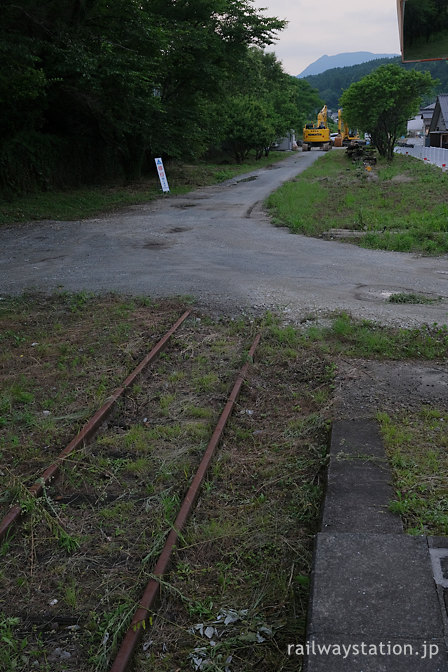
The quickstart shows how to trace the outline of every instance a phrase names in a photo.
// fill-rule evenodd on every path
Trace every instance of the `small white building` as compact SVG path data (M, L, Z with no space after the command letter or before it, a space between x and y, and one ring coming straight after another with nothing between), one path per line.
M293 130L287 136L283 138L278 140L277 145L274 149L281 151L290 151L297 148L295 133Z
M407 135L410 137L414 137L421 134L422 136L424 133L424 123L421 112L417 115L411 119L407 122Z
M407 122L407 136L414 139L418 137L423 139L421 140L429 146L429 131L436 104L435 102L425 107L421 108L419 114Z

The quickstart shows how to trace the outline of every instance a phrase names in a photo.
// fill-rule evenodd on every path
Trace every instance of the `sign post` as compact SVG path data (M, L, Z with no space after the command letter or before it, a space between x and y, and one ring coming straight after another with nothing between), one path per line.
M155 158L155 161L160 181L163 192L168 192L170 191L163 164L162 158Z

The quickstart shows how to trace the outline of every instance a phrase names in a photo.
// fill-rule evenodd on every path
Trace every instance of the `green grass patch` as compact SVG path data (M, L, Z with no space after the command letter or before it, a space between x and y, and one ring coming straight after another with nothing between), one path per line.
M156 175L130 184L108 185L62 191L38 192L7 200L0 199L0 225L37 220L73 220L82 219L117 210L124 207L148 202L159 197L169 197L162 194L158 178ZM290 154L286 152L271 152L269 156L256 161L254 157L249 156L246 162L240 165L228 162L223 164L200 162L190 165L171 162L165 166L171 194L182 194L198 187L215 184L241 174L255 170L286 158Z
M392 417L385 413L380 413L378 417L387 452L392 466L396 497L390 504L390 509L402 517L406 531L411 534L448 535L448 413L428 406L422 408L418 416L400 415Z
M421 295L414 293L397 293L391 295L388 300L388 302L398 304L408 303L411 304L431 304L439 302L442 299L436 298L431 298Z
M448 252L448 176L435 166L428 166L411 157L396 155L391 164L380 159L369 174L361 163L351 163L343 151L334 151L324 155L311 167L291 182L285 184L267 199L267 205L277 225L286 226L294 233L317 236L334 228L365 232L364 236L349 241L355 244L369 248L406 252L419 252L427 254L442 254Z
M61 293L48 298L38 295L26 294L19 297L4 297L0 304L1 343L0 348L0 454L4 468L12 469L20 476L22 469L38 476L43 465L74 436L84 423L134 367L137 359L145 354L150 346L144 314L148 310L146 299L106 296L100 299L84 292L76 294ZM131 450L146 452L148 439L144 427L135 427L126 434L127 448ZM179 314L180 306L173 301L173 317ZM153 312L157 324L157 310L154 306Z
M407 359L446 360L448 356L448 326L436 324L407 329L382 326L367 320L355 320L345 312L333 318L329 326L320 326L314 325L303 331L302 343L319 343L321 348L325 351L346 356L398 360Z

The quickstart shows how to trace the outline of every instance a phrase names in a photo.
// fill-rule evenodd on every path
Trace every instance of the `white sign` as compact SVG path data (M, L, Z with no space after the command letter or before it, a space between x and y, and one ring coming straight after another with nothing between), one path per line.
M163 164L163 162L161 158L155 158L155 161L159 177L163 192L167 192L170 191Z

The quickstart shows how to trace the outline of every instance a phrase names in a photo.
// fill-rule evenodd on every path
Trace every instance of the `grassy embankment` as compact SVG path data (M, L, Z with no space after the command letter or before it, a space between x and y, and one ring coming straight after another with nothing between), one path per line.
M358 238L346 238L352 243L369 248L406 252L420 252L426 254L440 254L448 252L448 175L439 168L410 157L396 155L391 164L380 159L369 173L361 162L353 162L346 157L345 151L331 151L293 181L286 184L268 198L268 207L279 225L288 227L293 232L317 237L333 229L345 229L365 234Z
M154 175L135 183L110 185L53 192L41 192L13 198L7 201L0 199L0 224L8 224L27 221L48 219L61 220L77 220L116 210L122 207L147 202L163 195L162 194L158 177ZM244 164L236 164L228 162L219 164L202 162L189 165L177 163L169 163L165 166L171 194L183 194L195 188L219 183L240 174L252 171L286 158L290 154L285 152L271 152L269 156L257 161L250 156Z

